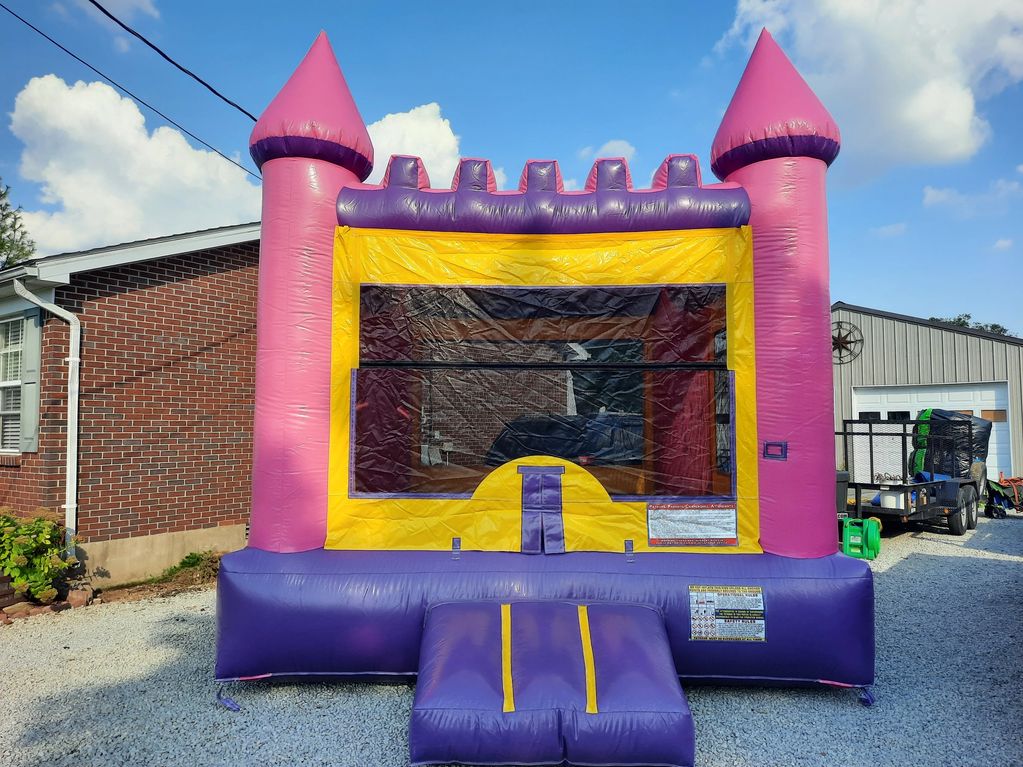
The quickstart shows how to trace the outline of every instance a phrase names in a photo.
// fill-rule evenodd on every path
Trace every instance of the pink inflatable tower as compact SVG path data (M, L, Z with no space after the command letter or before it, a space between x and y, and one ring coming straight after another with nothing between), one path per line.
M836 123L765 28L758 41L713 142L711 158L714 172L723 180L740 184L750 196L754 255L761 544L765 552L796 557L820 557L836 552L833 398L825 173L839 152L840 138Z
M303 551L323 547L326 524L330 382L332 247L336 223L335 197L343 186L364 180L372 170L374 148L325 34L321 32L298 68L260 117L250 137L250 152L263 174L263 209L259 274L252 512L249 545L278 553Z

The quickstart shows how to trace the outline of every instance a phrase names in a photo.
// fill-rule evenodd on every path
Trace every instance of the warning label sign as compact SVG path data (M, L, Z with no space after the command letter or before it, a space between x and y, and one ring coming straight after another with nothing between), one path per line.
M738 546L737 531L737 518L735 502L690 502L647 504L648 537L650 546Z
M716 586L690 585L689 591L692 640L757 641L766 641L766 623L762 588L754 586Z

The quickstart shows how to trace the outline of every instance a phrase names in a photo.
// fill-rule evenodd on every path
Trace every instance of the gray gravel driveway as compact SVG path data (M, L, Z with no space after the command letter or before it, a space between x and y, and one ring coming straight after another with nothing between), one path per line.
M141 602L102 605L31 619L0 630L0 765L23 767L42 765L303 765L407 765L406 728L413 695L412 685L250 683L232 686L231 693L244 709L234 714L215 703L211 679L215 628L212 590ZM981 521L977 530L959 539L940 531L911 531L888 537L876 562L878 666L875 707L862 708L851 691L686 687L697 728L698 765L1023 765L1023 517Z

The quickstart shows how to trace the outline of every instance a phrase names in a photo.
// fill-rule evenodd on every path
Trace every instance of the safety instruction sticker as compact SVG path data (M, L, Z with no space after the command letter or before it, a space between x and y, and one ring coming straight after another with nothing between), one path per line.
M737 515L735 502L711 502L652 503L647 505L648 537L650 546L738 546L737 529Z
M747 641L766 641L766 623L762 588L755 586L718 586L690 585L689 591L692 640Z

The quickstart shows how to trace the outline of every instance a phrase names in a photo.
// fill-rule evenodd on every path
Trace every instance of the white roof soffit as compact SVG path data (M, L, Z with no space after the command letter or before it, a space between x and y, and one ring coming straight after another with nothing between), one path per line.
M51 255L26 262L0 272L0 295L14 278L27 278L33 283L51 285L68 284L73 274L184 254L213 248L230 246L258 240L260 236L260 222L255 222L156 238L84 251Z

